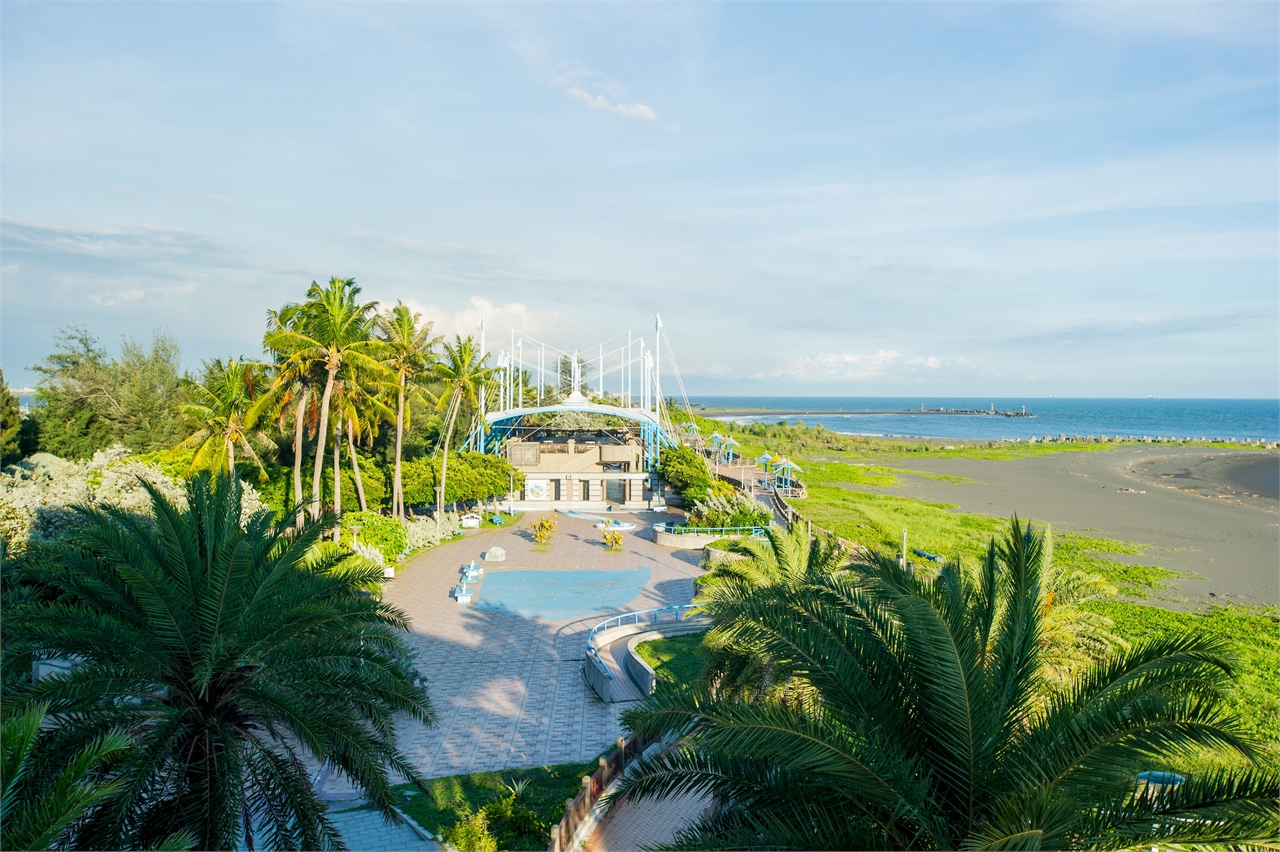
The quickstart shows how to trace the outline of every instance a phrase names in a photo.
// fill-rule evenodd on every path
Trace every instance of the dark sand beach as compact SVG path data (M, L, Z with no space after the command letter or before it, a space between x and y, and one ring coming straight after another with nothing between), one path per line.
M1119 558L1197 575L1175 582L1187 603L1222 602L1280 604L1280 453L1259 451L1234 453L1197 448L1143 446L1099 452L1063 452L1030 458L1001 461L966 459L912 459L901 466L921 471L967 477L975 482L951 483L914 476L903 476L900 487L870 490L956 504L963 510L997 516L1014 514L1047 522L1060 531L1087 531L1092 535L1149 545L1143 557Z

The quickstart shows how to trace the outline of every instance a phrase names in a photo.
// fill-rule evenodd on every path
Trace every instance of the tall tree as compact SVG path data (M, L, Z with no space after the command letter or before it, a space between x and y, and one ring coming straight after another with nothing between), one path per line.
M436 359L435 348L443 338L431 336L432 323L423 321L421 314L412 311L400 301L395 306L383 312L379 319L380 337L386 344L386 362L394 373L396 396L396 413L395 460L392 501L393 516L403 519L405 515L402 477L403 435L412 406L407 406L415 397L424 404L433 403L424 381L430 378L432 366Z
M294 505L297 509L295 521L300 528L304 521L302 480L301 473L305 438L308 426L314 434L318 417L318 405L313 390L318 383L320 366L314 358L308 357L315 351L310 347L297 347L298 340L275 341L281 348L271 346L273 332L283 329L298 331L305 318L300 305L288 305L279 311L267 311L267 330L264 346L273 356L275 363L275 376L269 392L263 396L255 406L254 415L260 415L268 411L280 421L282 428L291 419L293 431L293 472L292 477Z
M347 440L348 454L361 511L368 511L356 444L371 440L378 434L378 424L383 420L392 420L396 416L381 400L379 394L365 387L356 371L348 370L348 376L337 383L334 394L335 422L339 422Z
M3 370L0 368L0 468L22 459L19 439L23 420L18 401L12 393L4 379Z
M895 557L870 556L843 570L803 582L760 586L729 624L715 624L772 661L775 681L793 684L785 693L719 692L712 683L653 695L644 706L625 712L624 723L641 737L681 736L681 745L649 759L621 783L620 794L642 800L680 794L710 795L717 805L673 844L687 849L1022 849L1131 848L1162 845L1275 843L1280 776L1274 768L1139 779L1142 769L1177 769L1186 757L1206 748L1221 748L1256 763L1257 753L1221 705L1233 670L1220 642L1195 634L1156 639L1106 658L1045 704L1042 700L1042 538L1015 519L992 561L970 574L951 564L929 579L899 565Z
M334 385L343 368L363 370L375 375L386 371L379 359L386 345L373 337L376 318L376 302L358 302L361 290L352 279L332 277L325 288L313 281L308 291L306 300L299 308L302 315L296 325L283 326L267 333L266 344L272 351L288 351L296 359L322 364L325 372L325 384L321 400L312 488L312 518L320 516L321 475Z
M201 381L183 380L183 384L194 401L180 404L180 411L199 427L183 442L181 446L198 448L190 469L226 470L235 477L235 451L238 446L257 466L260 478L265 479L265 469L254 447L275 450L275 442L258 426L259 418L255 404L257 397L268 388L264 365L249 361L216 359L206 362Z
M319 540L328 521L308 523L300 532L264 509L242 521L242 487L227 475L197 474L187 485L185 505L178 505L151 489L154 520L117 510L77 509L84 521L55 556L62 569L49 574L57 599L20 607L6 616L5 643L38 659L78 659L71 672L30 683L21 693L5 695L7 712L46 703L59 725L51 734L51 753L75 754L114 729L128 733L132 746L113 769L123 781L115 796L94 811L78 833L79 849L147 848L175 831L188 831L199 849L320 849L341 847L341 840L310 781L307 761L329 761L357 785L372 806L396 821L390 775L423 785L416 769L396 746L394 714L403 713L430 725L435 715L412 669L401 634L408 627L404 614L362 591L381 582L382 568Z
M122 344L120 358L112 358L87 329L76 327L59 329L53 352L32 369L41 374L32 413L39 425L40 449L67 458L84 458L117 442L137 451L168 449L181 438L182 420L174 405L182 399L179 370L180 352L174 337L164 332L156 332L149 350L128 338Z
M445 409L446 413L442 434L443 449L440 480L437 497L436 510L437 528L440 524L440 514L443 510L450 442L460 409L466 406L478 411L478 390L493 378L494 370L486 366L487 356L480 355L472 337L455 336L455 341L451 344L445 342L443 356L434 368L435 377L443 384L437 407Z

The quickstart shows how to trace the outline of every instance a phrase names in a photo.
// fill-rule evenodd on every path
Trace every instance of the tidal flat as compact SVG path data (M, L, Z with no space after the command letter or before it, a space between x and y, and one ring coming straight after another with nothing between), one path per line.
M848 488L869 493L887 494L955 505L958 511L997 517L1021 516L1052 524L1056 532L1073 532L1142 545L1142 554L1114 555L1116 561L1157 565L1183 575L1169 581L1189 605L1210 604L1280 605L1280 507L1275 484L1280 478L1280 454L1269 451L1234 452L1194 447L1128 445L1102 452L1060 452L997 461L937 456L903 458L894 484L880 487L850 483Z

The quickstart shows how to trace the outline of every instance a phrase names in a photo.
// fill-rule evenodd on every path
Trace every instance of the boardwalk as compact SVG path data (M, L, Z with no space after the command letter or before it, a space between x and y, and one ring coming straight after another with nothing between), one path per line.
M419 654L418 664L429 680L428 691L439 720L431 728L404 718L399 727L400 746L425 777L591 761L622 733L618 720L623 705L600 703L581 675L587 631L599 621L614 613L691 602L700 552L663 549L649 541L648 524L665 518L645 513L634 517L642 528L624 534L624 553L607 553L592 522L558 515L558 530L547 552L535 552L524 528L482 531L423 554L402 570L386 589L385 600L405 611L412 623L411 644ZM650 567L650 581L637 598L619 610L583 613L578 619L555 621L522 617L458 604L447 595L459 579L458 568L496 544L507 551L507 561L486 567L486 573L522 569L567 570ZM329 799L351 794L343 778L336 772L325 782L323 792Z

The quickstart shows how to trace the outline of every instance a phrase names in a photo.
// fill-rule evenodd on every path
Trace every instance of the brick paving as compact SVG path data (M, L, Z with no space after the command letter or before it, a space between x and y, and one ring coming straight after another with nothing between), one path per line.
M710 797L688 794L658 801L633 802L629 800L621 801L584 847L584 852L632 852L670 842L679 830L695 822L711 802Z
M534 552L526 524L540 515L527 512L517 528L480 531L425 553L403 568L386 588L385 599L408 614L412 632L408 640L419 652L419 666L429 680L428 692L438 719L431 728L405 718L397 732L402 750L425 777L590 761L622 734L618 718L624 705L601 703L581 675L587 632L604 618L620 612L691 602L700 551L674 551L652 543L650 525L670 517L653 512L620 517L636 521L639 529L624 533L624 552L606 552L592 521L558 515L556 536L545 552ZM495 545L507 550L507 561L485 566L486 573L521 569L564 570L650 567L650 581L638 598L618 610L585 613L575 620L549 621L478 609L454 601L448 593L459 580L459 568ZM343 795L345 782L337 772L323 786L327 798Z
M409 825L390 823L376 810L350 810L330 814L331 819L341 834L348 849L354 852L432 852L443 849L439 844L422 839Z

